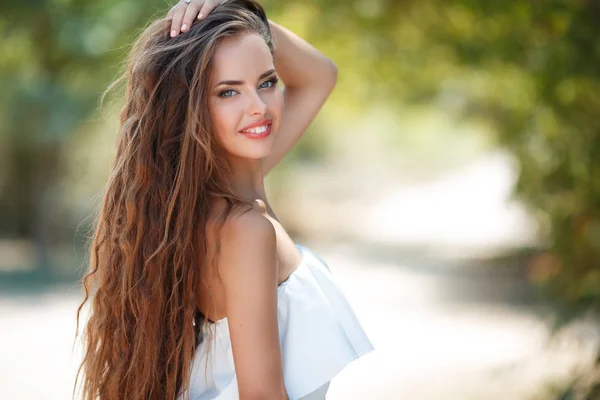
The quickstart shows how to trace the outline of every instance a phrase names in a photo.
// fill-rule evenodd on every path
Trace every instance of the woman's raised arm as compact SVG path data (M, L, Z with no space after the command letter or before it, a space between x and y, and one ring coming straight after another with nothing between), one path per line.
M275 66L279 76L285 84L283 117L273 151L263 158L263 174L266 175L287 153L300 138L312 121L335 86L337 79L337 67L334 62L303 39L287 29L272 21L269 21L276 49L275 54Z

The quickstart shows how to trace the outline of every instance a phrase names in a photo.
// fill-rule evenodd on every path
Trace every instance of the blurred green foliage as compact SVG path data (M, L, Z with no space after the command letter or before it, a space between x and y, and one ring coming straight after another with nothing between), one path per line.
M77 132L78 125L95 112L99 93L117 73L113 68L123 51L119 49L145 21L152 9L149 5L128 1L36 1L32 2L0 1L0 28L3 36L0 42L0 139L3 156L0 198L0 236L32 239L36 244L38 265L42 268L49 267L49 248L58 241L68 240L73 234L64 228L67 211L62 203L61 180L64 174L66 154L64 147L70 136Z
M402 1L382 0L362 1L323 0L294 2L287 17L291 22L296 15L303 15L309 22L303 30L343 67L339 93L345 99L337 103L345 110L360 110L370 103L381 103L382 99L393 107L410 102L428 103L453 112L459 117L484 123L496 133L497 143L511 151L520 163L520 174L515 195L529 207L540 223L542 237L548 245L548 251L533 259L529 267L532 280L544 289L550 300L555 300L565 320L586 309L600 311L600 2L568 0L530 1L438 0Z
M461 1L448 3L444 12L435 12L442 17L431 25L437 28L428 30L429 40L449 49L455 62L466 67L460 74L437 81L443 83L436 95L449 92L463 100L458 110L463 116L484 119L492 124L500 142L515 154L520 163L521 171L516 190L517 196L527 204L539 219L550 250L531 262L531 275L561 307L566 318L586 309L600 310L600 40L600 2L558 1L537 2L507 1L501 2Z
M497 142L515 154L522 168L515 194L528 205L540 223L549 250L532 261L529 275L568 311L565 315L590 307L596 311L600 308L600 45L600 2L579 0L522 1L446 0L301 0L285 2L272 0L263 2L271 17L306 38L340 66L339 83L329 104L332 115L354 116L371 107L388 107L391 111L409 103L425 103L489 127L496 135ZM70 137L82 133L82 123L95 116L98 95L118 73L119 62L138 33L151 16L165 15L171 4L160 1L100 0L2 1L0 17L0 155L4 164L0 170L0 236L30 238L37 243L40 265L47 265L46 249L53 240L67 240L71 231L63 226L69 212L61 201L69 182L62 182ZM322 143L301 142L299 158L319 156Z

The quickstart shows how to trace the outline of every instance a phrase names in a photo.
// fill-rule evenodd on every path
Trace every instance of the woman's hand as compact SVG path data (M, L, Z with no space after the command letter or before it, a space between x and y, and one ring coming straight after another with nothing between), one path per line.
M166 17L167 20L172 19L170 36L173 37L177 36L181 32L186 32L192 24L194 18L200 20L210 13L218 5L225 3L226 0L191 0L187 4L184 0L180 0L176 5L171 8Z

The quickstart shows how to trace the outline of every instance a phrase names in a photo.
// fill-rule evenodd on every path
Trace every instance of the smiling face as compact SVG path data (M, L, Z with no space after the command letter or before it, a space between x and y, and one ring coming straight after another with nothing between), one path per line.
M258 159L270 153L273 148L283 112L283 94L277 82L278 78L274 68L273 56L264 40L258 34L246 33L222 41L218 46L213 57L212 73L209 80L208 105L215 134L227 152L236 157ZM241 133L243 129L260 122L260 126L254 126L253 132Z

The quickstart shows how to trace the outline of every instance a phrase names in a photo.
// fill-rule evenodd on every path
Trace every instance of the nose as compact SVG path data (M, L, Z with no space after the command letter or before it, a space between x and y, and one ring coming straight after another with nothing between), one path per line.
M265 114L267 110L267 106L265 102L261 97L261 93L256 92L255 91L251 97L249 106L249 113L252 115L263 115Z

